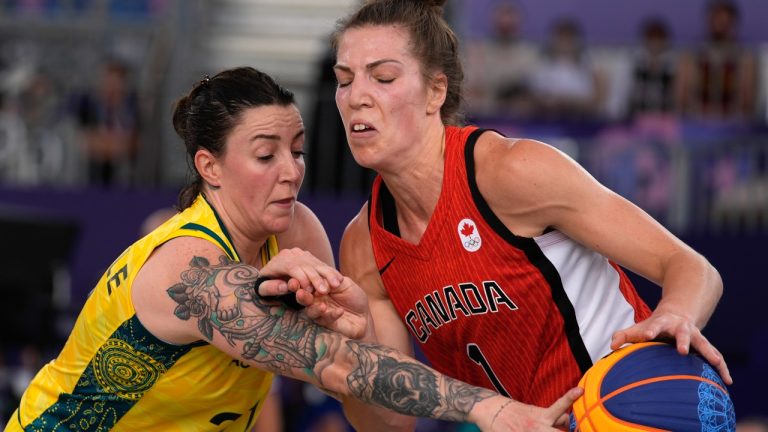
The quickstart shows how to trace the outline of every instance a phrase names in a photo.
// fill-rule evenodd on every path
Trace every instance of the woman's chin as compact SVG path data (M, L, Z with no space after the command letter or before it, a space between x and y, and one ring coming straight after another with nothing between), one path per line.
M358 152L359 153L352 152L353 157L356 163L361 166L365 168L371 169L375 169L375 161L376 159L374 154L367 154L362 151Z
M274 219L265 224L270 232L275 234L280 233L287 231L290 227L293 220L293 211L290 215L277 218Z

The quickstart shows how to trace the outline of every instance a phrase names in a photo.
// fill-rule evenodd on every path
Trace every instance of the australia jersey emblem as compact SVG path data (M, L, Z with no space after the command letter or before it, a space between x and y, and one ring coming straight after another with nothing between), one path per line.
M465 218L460 221L458 225L457 230L462 246L469 252L475 252L481 247L482 241L476 224L472 219Z

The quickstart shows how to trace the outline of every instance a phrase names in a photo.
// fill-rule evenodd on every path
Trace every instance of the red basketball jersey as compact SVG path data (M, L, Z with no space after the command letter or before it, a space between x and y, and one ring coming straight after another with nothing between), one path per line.
M640 298L624 273L604 257L580 245L558 231L552 231L535 238L519 237L510 232L492 211L480 193L475 180L474 146L483 129L447 127L444 174L441 196L418 246L400 239L393 198L380 177L375 179L370 205L369 223L374 256L386 290L401 318L433 366L441 372L472 384L494 389L524 403L547 406L576 384L592 363L609 352L611 334L649 316L650 310Z

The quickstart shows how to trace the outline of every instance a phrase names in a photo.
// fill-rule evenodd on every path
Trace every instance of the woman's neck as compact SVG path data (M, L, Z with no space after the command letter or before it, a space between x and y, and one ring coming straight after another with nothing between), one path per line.
M253 229L249 225L250 223L242 220L242 216L235 211L233 212L227 211L228 207L222 201L222 197L214 192L206 192L206 198L217 214L221 223L225 226L221 227L228 233L229 238L238 254L241 261L254 267L261 268L262 264L260 251L270 234Z
M441 128L440 134L429 137L417 147L418 152L402 159L406 161L395 169L380 172L382 177L395 201L401 233L406 238L408 232L410 236L420 238L426 228L437 205L441 193L444 174L445 128Z

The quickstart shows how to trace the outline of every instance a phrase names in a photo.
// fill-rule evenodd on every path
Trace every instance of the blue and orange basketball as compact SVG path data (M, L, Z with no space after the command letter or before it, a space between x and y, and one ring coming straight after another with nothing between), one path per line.
M584 389L584 394L574 403L571 418L571 431L588 432L626 431L735 431L734 407L724 384L715 370L697 354L680 355L672 345L656 342L647 342L625 346L595 363L582 378L578 385Z

